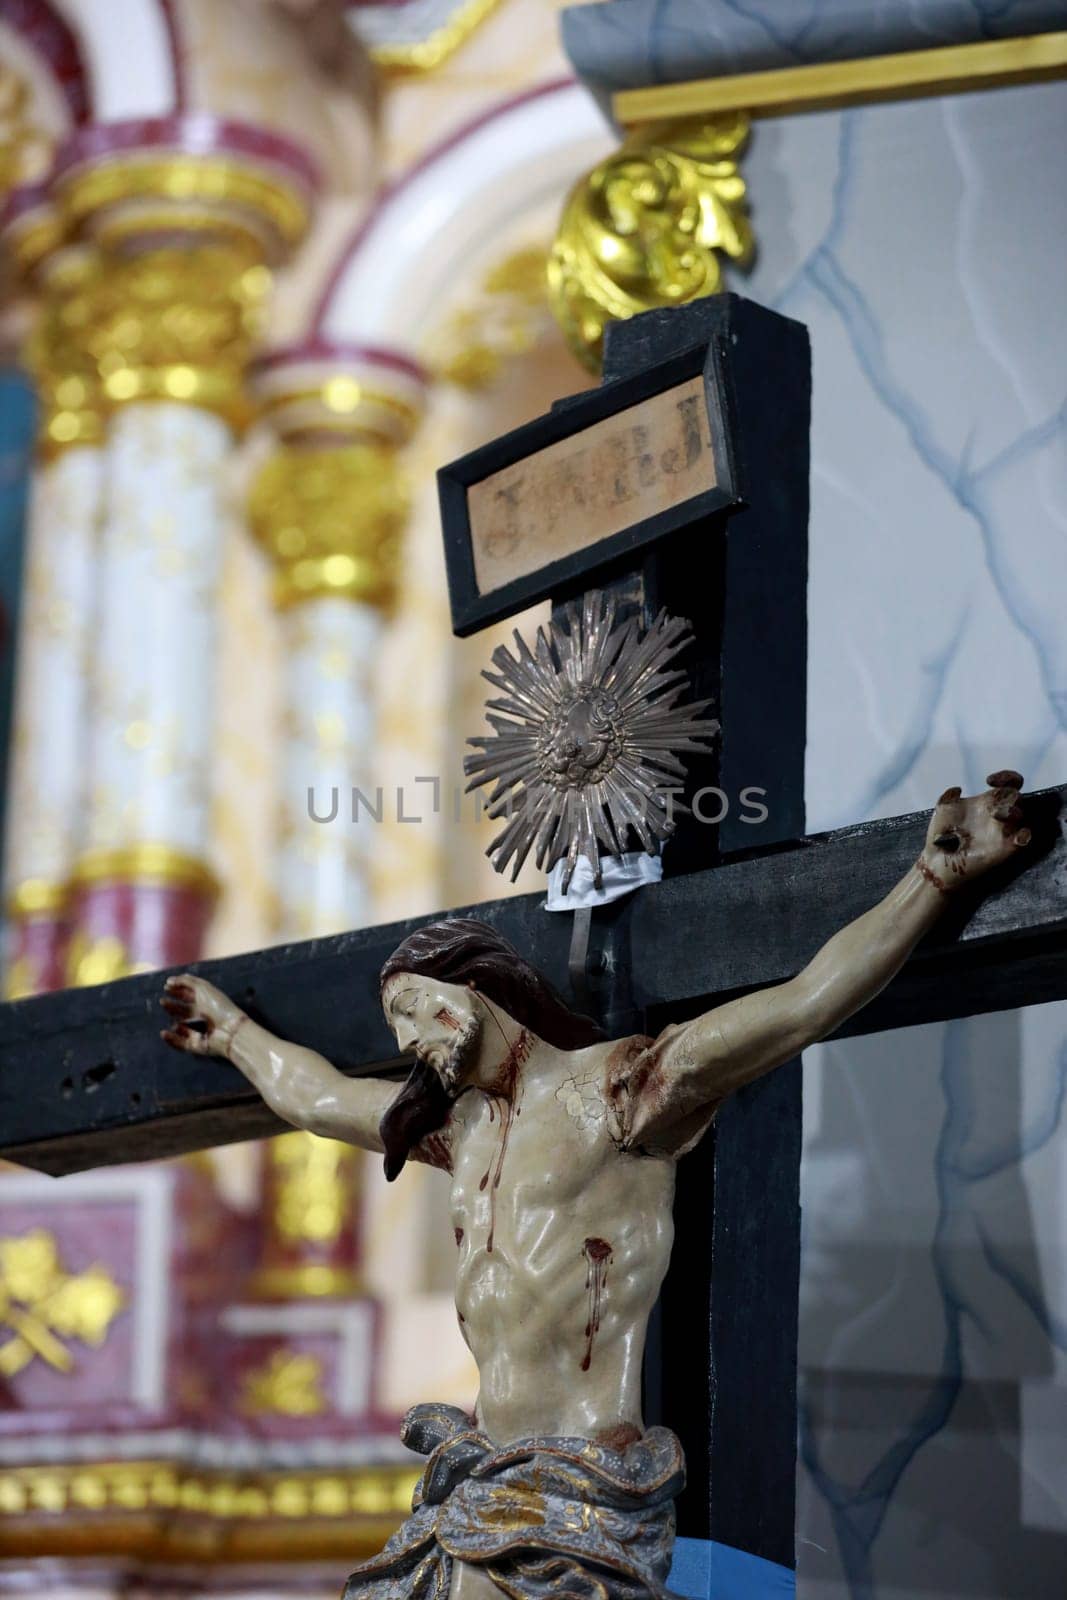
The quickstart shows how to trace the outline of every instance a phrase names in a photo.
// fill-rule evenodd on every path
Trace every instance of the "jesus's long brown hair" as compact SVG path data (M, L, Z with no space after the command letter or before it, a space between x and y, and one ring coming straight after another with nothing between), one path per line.
M408 973L474 988L516 1022L556 1048L569 1051L584 1048L603 1039L603 1032L593 1020L572 1009L549 983L494 927L477 919L457 917L420 927L401 943L385 963L380 974L381 989L395 974ZM417 1062L403 1089L386 1111L378 1128L386 1148L385 1171L390 1181L399 1174L412 1147L445 1123L451 1102L435 1071L423 1062Z

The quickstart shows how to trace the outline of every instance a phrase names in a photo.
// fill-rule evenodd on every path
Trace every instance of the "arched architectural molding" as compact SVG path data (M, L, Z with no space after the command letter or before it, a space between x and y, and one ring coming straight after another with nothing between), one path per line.
M189 0L79 0L53 0L78 41L86 64L92 122L107 124L166 120L201 114L265 129L303 146L331 188L347 194L356 193L366 181L371 149L372 89L365 53L354 32L339 22L340 40L333 50L286 0Z
M84 122L90 116L90 93L87 69L79 38L60 8L46 0L0 0L0 56L24 82L32 86L35 96L44 101L53 122L62 129Z
M0 180L0 198L12 187L41 181L46 176L54 149L71 131L88 120L90 113L89 80L79 41L64 17L46 0L0 0Z
M511 232L522 217L554 202L561 205L572 184L616 145L614 137L584 86L570 79L542 85L491 109L435 148L384 193L344 248L313 313L311 335L315 338L395 349L417 358L426 338L468 278L470 261L484 259L495 239Z
M87 69L93 121L111 121L166 116L182 109L181 79L172 0L108 0L105 9L95 0L54 0L54 9L61 13L79 40Z

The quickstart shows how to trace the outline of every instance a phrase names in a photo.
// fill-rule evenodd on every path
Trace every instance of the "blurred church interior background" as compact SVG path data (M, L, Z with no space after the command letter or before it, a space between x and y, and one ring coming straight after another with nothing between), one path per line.
M457 642L450 631L434 474L437 467L593 383L605 321L730 287L807 323L814 347L807 805L809 831L928 806L943 787L1015 765L1035 788L1067 772L1067 440L1063 4L964 0L600 0L0 0L0 707L6 924L3 982L9 999L498 897L511 889L484 860L491 827L461 790L463 741L483 727L481 668L510 625ZM306 1133L54 1181L10 1167L0 1172L0 1592L44 1596L335 1596L354 1561L375 1551L406 1509L417 1471L397 1440L398 1416L420 1398L472 1406L477 1378L453 1311L445 1177L420 1166L387 1188L378 1159ZM805 1059L798 1592L806 1600L1044 1600L1067 1591L1067 1030L1062 1006L823 1045ZM687 80L748 81L805 66L837 71L837 104L733 99L698 114L639 96ZM957 50L956 81L907 97L862 91L864 60ZM997 72L1019 40L1061 41L1057 68ZM529 865L514 892L543 886Z

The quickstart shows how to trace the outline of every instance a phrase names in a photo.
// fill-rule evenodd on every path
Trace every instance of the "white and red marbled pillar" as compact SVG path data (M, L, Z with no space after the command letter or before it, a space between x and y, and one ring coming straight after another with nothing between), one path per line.
M307 938L365 925L371 918L369 863L374 828L351 825L351 792L360 788L375 805L375 701L379 649L398 575L400 542L409 502L399 455L421 418L425 384L418 364L400 353L317 341L274 353L257 365L256 392L279 443L253 484L250 502L251 529L272 559L284 640L285 680L278 834L279 936ZM249 1291L260 1298L346 1297L358 1292L362 1156L343 1145L298 1132L262 1147L261 1254Z
M400 353L317 341L276 352L257 365L257 394L279 441L251 488L251 528L274 562L276 599L285 635L285 693L279 831L279 932L286 937L311 937L359 926L370 917L368 866L373 830L351 826L351 792L360 788L375 805L375 683L380 643L397 579L401 536L409 506L400 453L421 418L426 382L416 362Z
M102 285L97 252L90 246L64 243L62 221L42 184L18 189L9 197L0 227L5 253L36 302L25 358L36 384L39 408L38 444L31 485L19 625L12 769L8 795L4 862L7 945L4 988L9 999L50 990L64 984L69 922L69 879L79 844L84 802L86 682L93 636L95 571L105 482L104 407L99 375L87 343L89 331L100 310Z
M197 116L89 128L76 135L60 154L53 186L71 225L95 240L106 262L109 305L93 331L93 347L110 416L87 745L88 797L84 844L73 871L69 980L80 985L198 957L217 888L210 866L217 612L228 466L235 437L251 417L244 381L261 323L272 268L303 235L310 213L315 178L304 156L286 141L256 129Z

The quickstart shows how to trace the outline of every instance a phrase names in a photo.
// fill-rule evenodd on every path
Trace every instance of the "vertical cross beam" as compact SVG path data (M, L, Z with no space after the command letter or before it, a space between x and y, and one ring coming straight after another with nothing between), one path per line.
M702 518L645 549L638 567L612 572L609 585L636 598L648 618L661 606L693 622L696 643L684 659L697 696L714 700L723 726L717 751L690 763L688 794L714 784L726 798L706 797L705 817L729 805L717 827L693 817L682 821L664 856L665 874L687 872L803 834L806 713L806 608L810 393L810 351L804 327L735 296L723 295L613 325L608 332L604 382L622 381L697 344L717 344L727 381L728 425L744 512ZM646 1414L680 1434L688 1464L688 1486L679 1503L679 1531L691 1537L707 1537L785 1565L793 1566L801 1084L798 1062L739 1093L723 1108L713 1135L679 1165L673 1258L651 1334L646 1369ZM754 826L739 798L746 787L762 788L766 820ZM667 1018L649 1017L646 1024L653 1033Z

